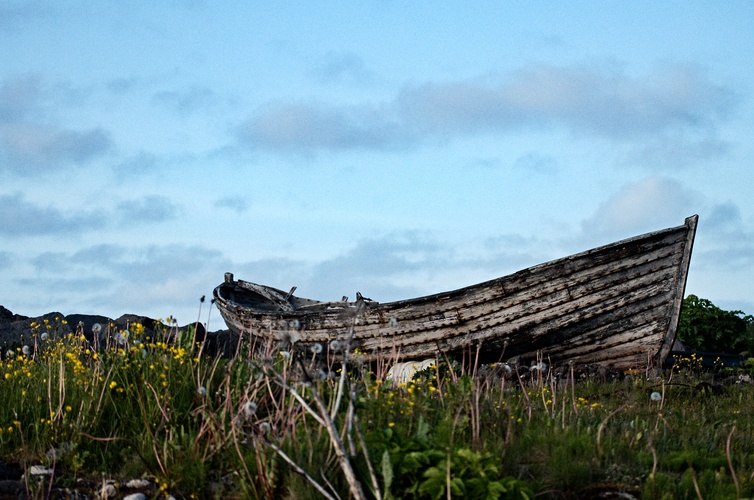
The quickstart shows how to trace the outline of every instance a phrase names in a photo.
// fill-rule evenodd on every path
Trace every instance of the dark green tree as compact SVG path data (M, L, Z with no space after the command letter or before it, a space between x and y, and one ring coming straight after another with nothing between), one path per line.
M741 311L725 311L714 305L710 300L701 298L692 294L684 299L678 326L678 338L689 348L701 351L728 353L754 352L754 316L746 315Z

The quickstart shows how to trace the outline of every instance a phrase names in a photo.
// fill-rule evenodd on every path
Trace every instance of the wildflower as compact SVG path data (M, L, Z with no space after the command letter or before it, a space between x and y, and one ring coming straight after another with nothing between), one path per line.
M249 401L244 404L243 409L244 413L247 418L251 418L256 412L258 407L256 403L251 401Z
M314 354L316 355L321 353L322 351L322 345L318 343L314 343L310 348L310 351Z
M342 348L342 344L340 341L336 340L332 340L329 344L329 349L334 352L339 352Z
M22 349L22 353L27 356L29 355L31 351L29 345L24 345Z
M259 428L263 435L271 431L271 425L267 422L262 422L259 424Z
M538 362L531 367L532 372L533 371L535 370L543 372L547 370L547 364L543 362Z
M299 332L295 329L291 329L286 332L283 336L282 340L283 344L294 344L300 340Z
M282 359L286 361L290 359L291 357L291 355L289 351L280 351L280 353L279 354Z
M111 381L109 385L109 387L111 390L115 388L117 386L117 382L115 381Z
M43 332L40 337L42 341L47 341L49 337L48 333L47 332Z
M122 346L125 345L128 341L128 332L124 331L120 331L122 332L118 332L115 336L115 339L118 344Z
M202 397L204 397L206 394L206 389L204 386L200 386L197 390L198 395Z
M300 327L300 322L298 319L294 319L289 323L291 329L298 330Z
M658 391L657 393L656 391L651 393L650 398L651 401L661 401L662 397L662 396Z
M10 348L6 353L6 358L12 358L15 354Z

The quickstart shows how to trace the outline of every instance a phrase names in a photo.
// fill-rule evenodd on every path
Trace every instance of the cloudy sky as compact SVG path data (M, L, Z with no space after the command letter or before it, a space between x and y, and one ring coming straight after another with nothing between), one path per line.
M754 2L673 2L401 2L390 0L352 2L78 1L4 0L0 5L0 305L30 317L50 311L118 316L133 313L195 321L201 295L209 296L225 272L317 299L336 300L359 291L377 301L389 301L458 288L629 236L682 224L686 216L699 213L700 221L687 290L721 306L754 314ZM209 328L223 326L215 311Z

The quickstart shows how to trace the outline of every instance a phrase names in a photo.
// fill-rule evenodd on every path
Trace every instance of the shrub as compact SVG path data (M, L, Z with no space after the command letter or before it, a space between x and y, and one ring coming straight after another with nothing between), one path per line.
M713 352L738 353L744 351L751 353L754 349L754 317L745 314L741 311L726 311L714 305L710 300L697 297L692 294L684 299L678 327L678 338L687 346L695 350Z

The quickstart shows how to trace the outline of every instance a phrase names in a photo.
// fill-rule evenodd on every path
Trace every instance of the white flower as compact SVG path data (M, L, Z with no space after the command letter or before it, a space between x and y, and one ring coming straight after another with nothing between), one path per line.
M531 367L531 370L538 370L543 372L546 371L547 367L547 364L543 362L538 362Z
M115 335L115 339L118 344L122 346L126 345L126 344L128 340L127 332L119 332Z
M199 396L204 397L206 394L206 389L204 386L200 386L199 388L198 386L197 392Z
M658 392L654 391L656 392L652 392L650 396L651 401L661 401L662 397L662 395Z
M314 343L310 348L310 351L314 354L320 354L322 351L322 345L318 343Z
M92 327L92 332L96 335L100 333L102 329L102 326L98 323L94 323Z
M300 337L299 332L294 329L287 332L287 339L284 340L286 340L292 344L294 344L299 341Z
M244 413L247 418L251 418L256 412L258 407L256 403L251 401L249 401L244 404L243 409Z
M329 349L334 352L338 352L342 349L342 345L340 341L336 340L332 340L329 344Z
M22 348L22 353L27 356L29 355L31 351L29 346L28 345L24 345Z

